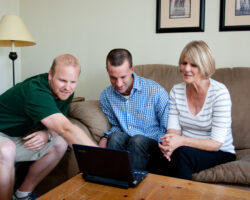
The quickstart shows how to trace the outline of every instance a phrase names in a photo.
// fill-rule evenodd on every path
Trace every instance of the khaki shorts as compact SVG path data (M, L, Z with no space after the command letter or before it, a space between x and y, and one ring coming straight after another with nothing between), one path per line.
M0 143L1 143L8 139L12 141L16 144L16 157L15 161L17 162L24 161L33 161L38 160L46 154L60 136L58 135L54 136L51 141L47 143L45 147L40 150L36 151L31 151L26 149L23 144L24 144L24 140L23 142L22 137L11 137L5 134L0 132Z

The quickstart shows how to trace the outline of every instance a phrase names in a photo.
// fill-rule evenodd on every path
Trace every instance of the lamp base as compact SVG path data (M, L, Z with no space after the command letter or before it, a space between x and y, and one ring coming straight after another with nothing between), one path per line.
M11 52L9 53L9 57L12 61L13 73L13 87L15 84L15 67L14 62L17 58L18 57L16 52Z

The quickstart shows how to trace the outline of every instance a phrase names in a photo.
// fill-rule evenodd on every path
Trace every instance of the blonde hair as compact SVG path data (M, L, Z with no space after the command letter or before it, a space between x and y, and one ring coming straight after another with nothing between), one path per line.
M186 58L189 62L190 62L196 65L200 68L201 72L201 74L205 77L203 78L208 78L212 76L212 75L215 71L215 61L210 48L209 47L204 41L192 41L185 46L181 53L179 60L179 66L183 63Z
M72 66L76 68L79 67L80 70L80 65L77 59L77 58L70 54L64 54L59 56L54 59L52 65L50 69L52 73L53 76L55 73L55 69L58 64L62 64L66 66Z

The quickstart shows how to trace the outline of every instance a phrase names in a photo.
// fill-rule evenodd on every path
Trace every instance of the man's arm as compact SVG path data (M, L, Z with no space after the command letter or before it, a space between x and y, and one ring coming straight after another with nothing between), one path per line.
M121 128L119 123L118 122L117 118L111 105L110 106L110 101L108 101L108 96L111 96L109 92L108 94L107 91L103 91L100 96L100 106L102 110L107 117L111 126L110 130L107 132L106 133L106 134L110 134L112 132L121 132Z
M108 134L110 134L112 132L121 132L121 129L116 117L112 108L110 104L108 103L106 91L103 91L100 96L100 105L102 110L107 117L109 121L110 125L111 123L111 129L107 132L103 134L105 134L104 136L106 137L102 137L100 141L99 142L99 146L106 148L107 146L107 142Z
M93 146L97 146L87 135L84 131L75 125L70 122L64 115L60 113L55 113L57 114L53 114L41 120L42 123L49 129L54 132L55 132L64 138L70 147L72 147L72 144L80 144Z
M162 89L160 93L159 94L159 98L156 105L156 109L157 117L159 120L160 129L162 130L162 135L158 135L158 141L161 141L160 137L161 138L167 131L167 127L169 111L169 98L168 93L164 90L166 89Z

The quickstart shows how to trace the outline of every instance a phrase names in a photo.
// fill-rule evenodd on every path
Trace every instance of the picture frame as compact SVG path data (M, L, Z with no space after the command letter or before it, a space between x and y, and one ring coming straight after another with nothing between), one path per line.
M250 1L245 1L237 0L231 1L233 0L221 0L220 3L220 20L219 31L245 31L250 30ZM247 9L244 3L247 3Z
M156 33L161 33L182 32L204 32L205 14L205 0L157 0L156 13Z

